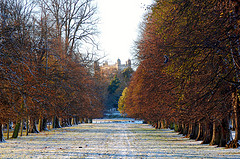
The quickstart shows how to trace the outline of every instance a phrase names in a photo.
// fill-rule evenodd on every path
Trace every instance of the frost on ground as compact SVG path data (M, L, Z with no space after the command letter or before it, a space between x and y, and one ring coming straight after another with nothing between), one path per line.
M93 124L83 124L76 126L63 128L37 134L30 134L30 136L20 138L12 140L7 140L7 143L0 143L0 158L77 158L133 158L131 159L142 158L240 158L240 153L239 149L230 149L218 148L214 146L202 145L198 142L184 138L170 130L154 130L151 126L141 123L141 121L135 121L131 119L115 119L111 120L100 119L96 120L95 119Z

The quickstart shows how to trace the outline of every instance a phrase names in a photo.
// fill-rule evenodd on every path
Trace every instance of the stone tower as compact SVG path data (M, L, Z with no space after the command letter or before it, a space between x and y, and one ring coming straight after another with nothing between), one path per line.
M127 62L127 67L131 68L131 60L129 58Z
M119 65L121 65L121 60L119 58L117 61L118 66Z

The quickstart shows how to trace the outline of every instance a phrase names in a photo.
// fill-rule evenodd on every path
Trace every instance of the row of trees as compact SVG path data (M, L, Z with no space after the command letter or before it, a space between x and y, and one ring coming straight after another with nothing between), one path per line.
M96 8L91 0L45 0L39 1L4 0L0 0L0 100L0 125L6 124L9 129L9 122L13 121L16 126L12 137L17 137L21 125L26 124L27 132L37 132L36 123L39 123L40 131L46 129L46 124L51 121L53 128L71 124L70 119L80 120L78 118L92 118L101 117L103 109L102 102L102 98L100 94L100 87L97 80L93 77L91 69L92 61L97 59L94 49L98 46L94 37L97 33L96 24L98 20L95 16ZM2 134L1 135L1 141L4 141Z
M229 146L233 147L238 146L237 142L240 138L239 91L240 56L239 47L239 2L232 0L215 0L211 1L181 0L163 0L155 2L147 16L146 21L142 30L142 35L137 44L137 56L140 61L140 63L125 94L124 106L121 111L131 117L143 119L152 123L158 128L163 128L170 125L175 125L175 130L183 134L192 139L201 140L206 144L222 146ZM230 133L233 128L236 134L234 141Z

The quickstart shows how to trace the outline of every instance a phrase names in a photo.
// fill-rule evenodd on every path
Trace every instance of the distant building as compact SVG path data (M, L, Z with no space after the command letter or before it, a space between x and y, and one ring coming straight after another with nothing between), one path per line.
M118 58L116 65L115 63L115 68L116 66L118 71L122 71L127 68L131 68L131 62L130 58L127 62L126 60L126 64L121 64L121 60L119 59Z
M125 69L127 68L131 68L131 60L126 61L126 64L121 64L121 60L119 58L116 63L112 65L109 65L107 61L103 63L102 67L101 65L100 67L98 62L95 62L94 65L95 73L97 72L106 77L112 78L114 75L119 73Z

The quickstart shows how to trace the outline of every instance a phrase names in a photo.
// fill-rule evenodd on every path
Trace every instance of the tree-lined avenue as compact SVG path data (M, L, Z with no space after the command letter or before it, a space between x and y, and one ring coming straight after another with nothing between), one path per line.
M199 142L185 138L169 129L157 130L147 124L141 124L141 122L130 119L99 119L97 120L93 120L94 124L81 124L77 126L62 128L22 137L14 140L8 140L8 142L0 144L0 154L1 158L123 158L130 158L134 159L149 158L229 158L239 158L240 154L238 149L230 149L218 148L215 146L201 145Z

